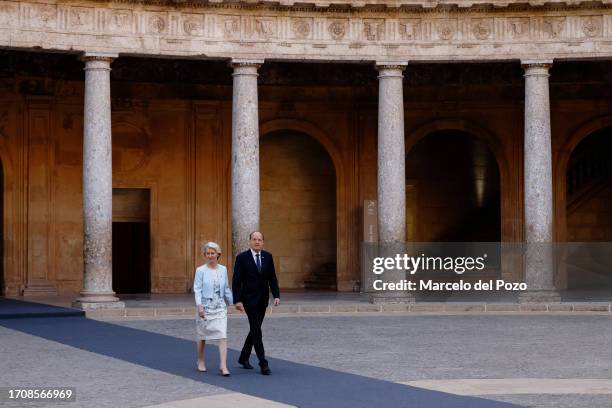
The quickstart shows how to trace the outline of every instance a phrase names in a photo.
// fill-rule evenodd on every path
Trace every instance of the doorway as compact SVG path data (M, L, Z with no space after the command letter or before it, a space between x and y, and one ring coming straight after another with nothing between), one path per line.
M113 255L112 259L113 275L113 290L119 294L150 293L151 282L150 275L150 225L149 221L150 205L150 189L121 189L113 189L113 224L112 228L113 238Z

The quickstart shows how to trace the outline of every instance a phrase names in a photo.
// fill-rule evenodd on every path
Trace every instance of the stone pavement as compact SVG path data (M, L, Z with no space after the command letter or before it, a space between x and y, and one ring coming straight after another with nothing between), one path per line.
M0 321L0 384L7 386L63 385L77 387L77 401L64 405L71 407L133 407L148 406L189 408L198 406L223 407L343 406L329 403L336 387L342 390L352 408L373 395L380 406L408 406L391 402L398 391L392 384L411 390L443 391L451 396L480 397L473 400L459 400L443 405L430 404L425 400L410 406L477 406L483 400L488 408L502 401L523 406L546 407L612 407L612 349L608 346L612 334L611 315L554 315L503 315L491 314L448 316L440 315L385 315L379 314L312 315L271 315L264 321L264 339L273 374L269 378L237 367L236 354L248 330L248 323L242 314L229 319L230 379L215 374L218 365L215 345L207 347L208 374L195 372L194 322L190 319L149 319L100 322L79 318L48 319L48 323L35 324L35 319L22 319L16 327ZM80 319L90 322L84 332L68 319ZM316 383L318 377L323 377L327 383ZM357 381L359 387L351 388L352 381ZM57 406L49 403L30 406ZM422 397L439 395L423 393Z

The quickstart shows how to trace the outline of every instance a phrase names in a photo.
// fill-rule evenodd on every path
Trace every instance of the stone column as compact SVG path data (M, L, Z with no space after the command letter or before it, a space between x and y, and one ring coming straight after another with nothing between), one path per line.
M240 252L248 248L248 235L253 231L259 229L260 211L259 162L259 132L258 111L257 70L263 64L263 60L241 60L233 59L230 64L233 69L232 132L232 155L231 168L232 188L231 192L232 218L232 250L234 258Z
M120 308L125 306L116 296L112 289L112 154L111 131L110 64L117 55L99 54L85 54L82 59L85 63L83 162L83 213L84 235L83 240L84 254L84 281L81 295L73 305L85 309Z
M406 228L406 187L403 88L403 71L407 63L386 62L375 64L379 74L378 129L377 189L378 203L378 226L379 256L386 257L393 257L398 253L405 252ZM376 292L372 298L372 302L404 301L413 297L407 292ZM382 277L383 281L397 281L405 278L405 270L386 271Z
M404 110L403 103L403 72L406 64L377 64L375 68L379 70L378 147L378 226L379 242L405 242L406 219L405 210L406 206L405 187L406 183L405 174Z
M525 72L524 165L524 206L525 228L525 280L529 289L518 297L521 302L559 302L559 294L554 291L553 276L553 227L552 160L549 85L549 70L553 61L521 61Z

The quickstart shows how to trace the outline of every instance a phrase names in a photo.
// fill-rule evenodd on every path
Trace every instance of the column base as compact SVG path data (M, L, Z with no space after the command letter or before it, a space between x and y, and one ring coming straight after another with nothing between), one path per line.
M560 303L561 299L560 295L557 291L553 290L534 290L530 291L526 291L519 294L518 299L518 303Z
M416 295L411 292L385 292L383 293L375 293L370 295L369 302L373 304L378 304L401 303L401 304L408 303L415 303L416 299Z
M125 308L125 303L118 298L112 294L102 294L88 295L82 294L83 296L79 298L72 302L72 307L84 310L116 309L121 309Z
M57 296L58 294L57 287L53 283L46 280L34 280L29 282L24 289L23 294L25 298L37 297L52 296Z

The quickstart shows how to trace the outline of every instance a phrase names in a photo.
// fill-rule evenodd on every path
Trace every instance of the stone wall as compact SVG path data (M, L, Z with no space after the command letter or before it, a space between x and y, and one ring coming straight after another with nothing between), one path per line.
M612 241L612 186L608 184L587 199L574 211L568 214L567 224L568 228L568 240L578 242L608 242Z
M230 78L219 84L181 84L172 80L142 83L119 78L113 80L114 180L115 188L147 188L151 190L151 280L153 292L187 292L196 266L202 263L201 244L210 240L218 241L225 251L221 261L230 267L231 233L229 188L230 168L231 100ZM7 294L17 294L33 279L47 280L62 293L75 293L82 288L82 82L73 78L58 80L51 74L27 77L11 74L0 79L0 155L4 172L4 279ZM371 78L368 83L314 84L276 84L271 81L260 86L260 130L262 134L291 129L313 138L327 154L335 172L335 187L325 182L325 197L335 197L335 202L318 203L325 207L325 226L309 222L300 227L280 226L280 235L307 242L315 229L325 230L325 245L320 245L326 260L336 254L338 290L351 290L359 276L360 213L363 200L376 199L377 116L375 68L360 66L360 75ZM478 64L467 67L407 68L405 115L407 152L429 133L451 129L466 132L484 140L497 159L500 182L501 240L522 241L522 118L520 70L514 66L508 76L515 79L486 81L488 70L471 78L469 73L478 69ZM604 93L606 86L588 84L577 86L572 82L551 84L557 239L563 239L564 175L563 158L571 144L605 124L612 113ZM278 259L279 270L293 272L293 278L280 281L286 287L297 287L306 275L291 267L304 261ZM279 258L291 253L274 242L274 227L268 225L270 214L264 205L262 224L270 248ZM315 195L303 185L304 190L294 196L309 201ZM510 268L508 277L520 278L520 268ZM298 145L291 143L285 146L295 154ZM312 170L308 161L302 169L306 175ZM268 154L264 135L262 157ZM447 72L444 78L427 72ZM327 223L332 213L336 224ZM304 178L300 182L310 183L313 179ZM311 252L300 252L304 258Z
M314 273L321 270L327 264L336 264L336 179L333 163L323 147L308 135L302 133L279 131L262 137L260 146L261 174L261 228L265 235L267 248L274 254L279 283L282 288L303 288L305 281L312 278ZM335 284L335 275L332 280Z

